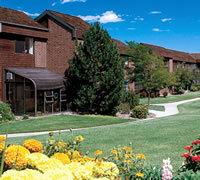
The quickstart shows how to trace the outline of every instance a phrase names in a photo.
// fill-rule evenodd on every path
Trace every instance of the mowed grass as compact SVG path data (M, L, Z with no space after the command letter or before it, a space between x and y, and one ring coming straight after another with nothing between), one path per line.
M125 119L117 118L110 116L91 116L87 115L79 116L73 115L75 116L63 115L59 115L57 116L51 116L43 118L25 120L21 121L16 121L8 123L2 124L0 126L0 134L9 133L16 133L21 132L19 133L28 132L48 131L59 130L72 129L90 127L100 126L116 124L121 123L129 122L131 120Z
M200 97L200 91L196 92L189 92L182 95L170 95L165 98L163 97L151 98L150 103L151 104L155 104L168 103L172 103L174 102L186 100ZM149 103L148 102L148 99L146 98L141 98L140 101L140 103L145 104Z
M165 111L165 107L160 105L150 105L149 108L151 110L161 111Z
M170 158L175 169L181 166L183 160L180 155L186 151L182 148L186 145L190 145L191 141L197 138L200 133L200 101L196 101L179 106L181 113L177 115L153 120L140 121L132 122L125 124L121 124L115 125L111 127L102 127L76 131L61 134L60 136L65 139L68 139L81 134L86 138L82 148L84 152L89 151L91 156L96 149L102 149L106 155L111 148L115 147L119 145L127 145L130 143L132 143L135 152L145 153L147 157L147 162L152 165L161 165L163 159ZM10 143L21 143L25 138L14 138L9 140ZM40 140L44 142L48 136L38 136L33 138L35 138Z

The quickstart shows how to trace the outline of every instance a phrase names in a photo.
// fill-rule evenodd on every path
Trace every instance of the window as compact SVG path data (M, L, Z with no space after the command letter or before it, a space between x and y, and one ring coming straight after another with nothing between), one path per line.
M18 53L25 53L32 54L34 53L34 49L33 46L34 48L34 43L33 38L24 38L26 39L16 40L15 43L15 52Z

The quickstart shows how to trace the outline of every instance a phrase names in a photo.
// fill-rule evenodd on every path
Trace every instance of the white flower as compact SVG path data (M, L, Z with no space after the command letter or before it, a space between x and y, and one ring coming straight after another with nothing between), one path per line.
M172 172L173 168L170 161L170 158L169 158L165 160L163 160L162 175L162 180L172 180L173 176Z

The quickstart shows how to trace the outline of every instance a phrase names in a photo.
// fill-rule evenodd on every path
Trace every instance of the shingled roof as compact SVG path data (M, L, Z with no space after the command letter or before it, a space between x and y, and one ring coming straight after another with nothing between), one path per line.
M22 26L26 26L30 28L45 29L47 29L43 27L43 26L36 22L30 17L23 12L7 8L3 7L0 7L0 22L2 23L15 25L20 26L20 25Z
M65 14L58 12L50 10L46 10L45 12L40 15L40 16L35 19L36 21L40 22L44 17L49 16L53 18L60 23L65 26L66 26L71 29L75 38L80 39L82 40L83 38L84 33L90 29L91 25L85 21L80 18L79 17L66 14ZM122 42L118 40L114 39L113 40L117 45L118 50L119 48L119 53L124 55L126 54L126 50L127 46Z
M80 18L79 17L66 14L65 14L51 10L47 10L44 12L39 16L35 19L35 20L39 22L44 18L47 16L49 16L57 21L63 25L67 27L72 30L73 34L73 38L74 37L78 39L83 39L83 36L86 31L90 29L90 24L89 24Z
M179 61L189 62L196 63L197 61L197 59L195 57L188 53L174 50L169 49L162 47L149 44L144 43L140 43L152 49L154 53L160 56L167 58L173 59Z
M116 44L120 54L123 55L127 55L127 48L128 48L126 44L116 39L113 39L113 40Z
M91 26L87 22L76 16L68 15L69 14L64 14L57 12L53 11L49 11L52 13L56 16L62 19L64 22L69 24L74 27L76 31L76 35L78 39L82 39L85 32L90 29Z

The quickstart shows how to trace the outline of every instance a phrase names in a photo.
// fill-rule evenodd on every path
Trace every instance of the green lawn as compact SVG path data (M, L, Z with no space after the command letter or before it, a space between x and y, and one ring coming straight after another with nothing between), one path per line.
M149 108L151 110L161 111L165 111L165 107L160 105L150 105Z
M136 152L141 152L147 154L147 162L151 162L152 165L162 165L162 159L170 157L176 170L181 164L183 159L180 156L181 153L185 152L182 146L189 145L192 140L198 137L198 134L200 134L200 101L197 101L186 104L179 106L181 113L177 115L153 120L131 122L126 124L119 124L112 127L105 127L93 128L86 130L75 131L71 133L65 133L61 134L62 137L67 139L69 137L81 134L81 135L85 136L86 140L83 144L83 151L89 151L91 155L95 149L102 149L106 154L113 146L123 145L127 145L131 142ZM10 142L14 142L21 143L25 138L17 138L13 139L10 139ZM48 136L38 136L37 139L44 141ZM37 123L38 127L41 125Z
M90 115L78 116L60 115L58 116L53 116L42 118L25 120L21 121L16 121L9 123L1 124L0 127L0 134L7 133L27 132L46 131L58 130L69 129L81 128L108 125L128 122L131 120L125 119L117 118L110 116L88 116Z
M199 91L197 92L189 92L182 95L172 95L168 96L165 98L163 97L153 98L150 100L150 104L154 104L169 103L180 101L185 100L191 99L195 98L200 97L200 93ZM141 98L140 101L143 104L147 104L148 102L147 98Z

